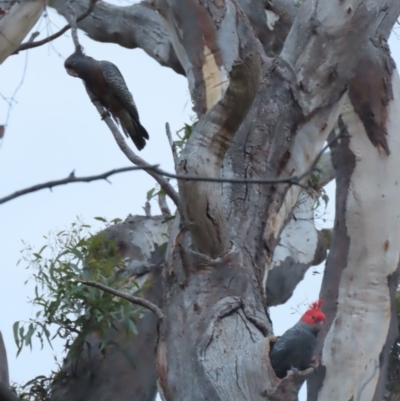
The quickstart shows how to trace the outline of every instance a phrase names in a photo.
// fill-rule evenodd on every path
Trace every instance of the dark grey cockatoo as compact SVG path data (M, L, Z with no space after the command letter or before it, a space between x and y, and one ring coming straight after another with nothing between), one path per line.
M64 65L68 73L83 80L86 87L96 98L111 114L116 121L121 124L123 130L126 136L130 136L139 151L143 149L149 136L146 130L140 123L138 112L131 93L129 91L122 75L119 70L113 63L106 61L98 61L90 57L83 54L80 49L66 59Z
M270 353L270 362L278 378L284 378L287 374L287 370L304 370L313 366L314 351L316 346L318 332L326 320L326 316L320 309L324 301L320 300L311 304L309 309L306 311L298 322L281 336L274 345Z

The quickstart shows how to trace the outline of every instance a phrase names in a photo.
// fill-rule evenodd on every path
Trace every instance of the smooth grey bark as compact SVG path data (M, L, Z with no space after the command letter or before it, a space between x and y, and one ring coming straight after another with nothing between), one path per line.
M176 56L169 39L169 34L163 25L159 15L150 4L149 2L145 1L129 6L121 7L113 5L103 1L99 1L90 16L78 23L78 27L87 33L90 38L99 42L115 43L127 48L132 49L138 48L142 49L151 57L160 63L160 65L169 67L179 74L184 74L184 71ZM67 2L63 0L56 0L50 4L65 18L68 14L68 9ZM88 8L90 0L79 0L73 2L76 15L80 15Z
M0 64L17 49L25 37L36 23L43 12L44 4L43 0L30 0L28 1L0 1Z

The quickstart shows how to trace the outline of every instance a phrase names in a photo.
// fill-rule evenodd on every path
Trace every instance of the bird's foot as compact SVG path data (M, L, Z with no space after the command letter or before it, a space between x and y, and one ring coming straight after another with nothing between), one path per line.
M314 355L311 360L311 364L310 367L314 369L314 372L316 372L319 366L319 362L317 358Z
M101 115L101 120L103 120L108 117L110 117L110 113L108 111L104 111Z
M294 377L297 377L295 378L299 377L299 369L298 369L295 367L291 366L290 370L293 372Z

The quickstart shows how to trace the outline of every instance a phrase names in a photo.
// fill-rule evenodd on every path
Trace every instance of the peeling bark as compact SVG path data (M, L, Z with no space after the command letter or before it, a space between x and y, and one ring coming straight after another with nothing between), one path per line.
M259 57L250 53L244 61L237 61L233 66L230 75L230 84L224 96L198 123L188 143L182 153L177 170L180 175L216 176L220 173L222 162L230 143L252 103L258 87L261 68ZM184 221L187 225L192 237L193 244L196 250L214 258L221 256L230 249L230 239L228 227L223 213L222 198L220 192L220 184L195 181L179 181L180 192L183 196Z
M342 129L351 134L333 150L334 162L337 173L337 212L333 239L320 296L326 301L324 308L329 324L321 334L318 341L325 339L321 352L323 367L320 374L309 385L309 400L324 400L328 397L336 399L373 400L382 399L388 355L396 334L393 328L395 301L395 291L398 282L400 217L397 206L400 201L398 186L400 179L398 166L400 149L398 116L400 112L399 78L385 46L376 47L375 42L369 53L368 65L375 71L364 84L366 89L361 89L360 81L356 81L357 96L350 96L342 113ZM374 112L374 123L366 121L364 111L372 105ZM366 102L367 92L370 98Z

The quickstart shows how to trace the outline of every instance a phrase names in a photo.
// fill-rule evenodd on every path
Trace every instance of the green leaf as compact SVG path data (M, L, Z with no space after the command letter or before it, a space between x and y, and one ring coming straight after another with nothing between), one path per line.
M130 333L133 334L137 335L137 329L135 323L132 319L128 319L128 328Z
M20 322L18 321L16 321L13 325L13 330L14 340L16 344L17 348L19 348L20 341L18 333L19 331L19 326Z
M29 344L31 350L32 348L32 337L35 331L35 328L31 322L29 325L29 326L28 330L25 336L25 345L28 346Z
M105 218L101 217L94 217L94 219L102 222L107 223L107 220Z
M154 188L150 189L146 194L146 198L148 202L149 201L153 198L153 194L156 188Z
M83 260L84 258L83 254L76 248L71 248L70 250L70 254L71 253L78 258L78 259Z

